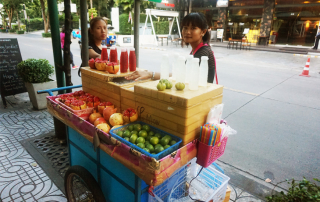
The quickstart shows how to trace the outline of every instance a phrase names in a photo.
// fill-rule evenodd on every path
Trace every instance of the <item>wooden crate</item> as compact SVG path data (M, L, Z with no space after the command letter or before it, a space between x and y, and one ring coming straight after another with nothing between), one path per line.
M149 81L151 82L138 84L134 86L134 93L144 95L145 97L152 98L172 104L183 107L184 108L188 107L193 106L211 98L223 94L223 86L214 84L210 84L208 83L206 87L199 87L198 91L193 91L189 90L188 84L186 84L185 89L181 91L176 90L174 86L172 89L167 89L164 91L158 91L156 87L159 81ZM175 83L172 84L175 86Z
M84 91L96 96L100 97L102 101L109 101L113 103L118 109L118 112L120 112L121 102L120 93L120 89L123 87L129 87L133 86L138 83L145 82L148 80L143 80L141 81L122 84L118 84L114 82L111 82L110 79L109 74L102 71L95 70L85 67L81 68L82 80L82 87Z
M187 144L198 137L200 133L200 126L206 122L207 115L212 107L218 104L222 103L223 94L219 94L215 96L189 107L183 107L176 104L165 102L167 101L147 97L147 96L135 93L134 90L137 85L133 87L125 87L121 88L121 110L131 107L136 109L139 114L140 120L172 134L179 137L183 139L183 145ZM147 84L152 83L148 82ZM142 84L138 84L139 86Z

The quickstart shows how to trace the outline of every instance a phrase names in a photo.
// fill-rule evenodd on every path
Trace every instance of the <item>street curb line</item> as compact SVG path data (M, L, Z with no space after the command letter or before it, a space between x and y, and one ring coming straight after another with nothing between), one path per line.
M155 50L166 51L166 49L157 48L147 47L139 47L142 49L146 49Z
M319 56L313 55L309 55L297 54L293 54L294 56L298 56L312 58L320 58Z
M274 188L275 185L270 183L265 182L264 180L247 172L241 170L220 160L215 161L224 171L227 176L230 177L230 183L241 189L245 192L247 192L253 195L253 196L265 201L267 196L269 196L277 194L281 191L287 192L286 191L288 190L278 187Z

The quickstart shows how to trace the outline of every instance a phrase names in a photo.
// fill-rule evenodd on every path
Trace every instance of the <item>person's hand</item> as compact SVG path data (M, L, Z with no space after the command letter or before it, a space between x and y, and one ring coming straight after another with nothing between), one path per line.
M124 77L128 80L134 80L136 81L141 80L148 79L152 77L152 72L144 71L136 71L134 72L126 77Z

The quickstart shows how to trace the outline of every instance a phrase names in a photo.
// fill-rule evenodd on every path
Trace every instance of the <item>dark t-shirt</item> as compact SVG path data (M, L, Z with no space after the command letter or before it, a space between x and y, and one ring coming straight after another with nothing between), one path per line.
M90 43L89 41L89 46L88 47L89 49L93 49L96 53L101 55L101 50L98 46L97 47L95 43Z
M213 53L210 46L203 46L194 54L194 58L199 58L201 63L201 56L208 56L209 60L208 61L208 78L207 82L209 83L213 83L215 75L215 61Z

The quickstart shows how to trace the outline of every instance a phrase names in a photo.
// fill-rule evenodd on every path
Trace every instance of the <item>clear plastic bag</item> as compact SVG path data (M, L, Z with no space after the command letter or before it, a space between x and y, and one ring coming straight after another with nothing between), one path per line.
M223 103L218 105L217 105L210 109L210 112L208 114L206 123L215 124L219 124L221 120L221 119L224 105Z

